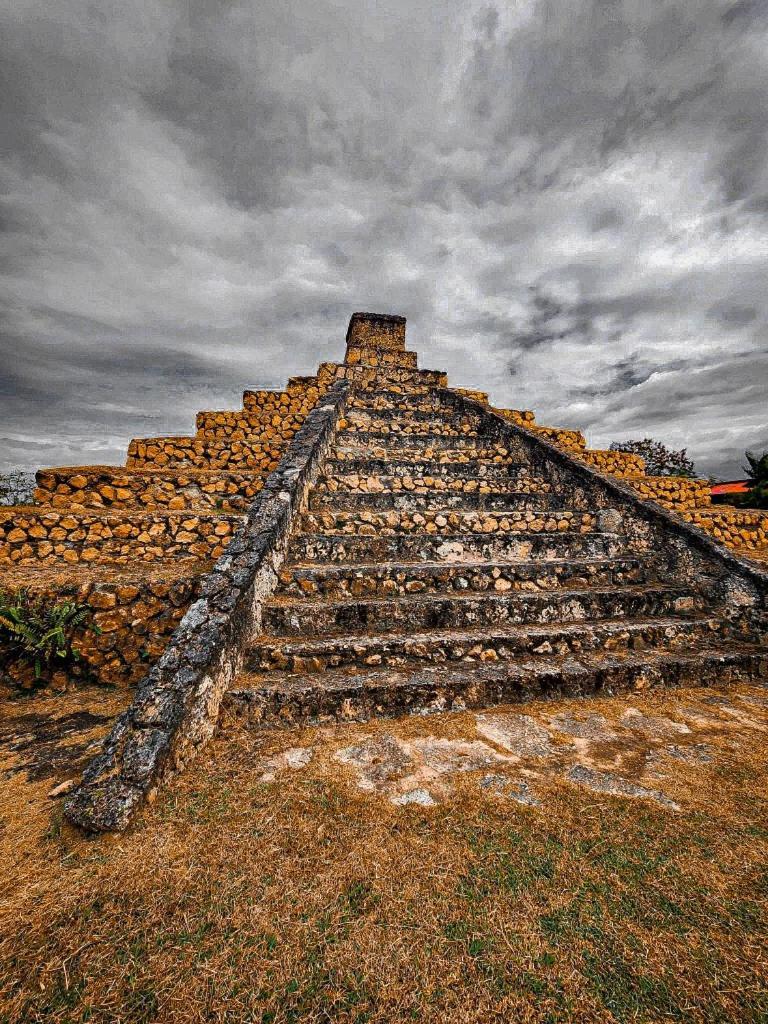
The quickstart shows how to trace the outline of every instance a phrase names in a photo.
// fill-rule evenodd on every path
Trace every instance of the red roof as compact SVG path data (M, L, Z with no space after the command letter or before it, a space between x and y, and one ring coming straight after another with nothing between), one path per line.
M737 481L729 481L716 484L711 487L711 495L724 494L735 494L747 493L750 488L748 480L739 480Z

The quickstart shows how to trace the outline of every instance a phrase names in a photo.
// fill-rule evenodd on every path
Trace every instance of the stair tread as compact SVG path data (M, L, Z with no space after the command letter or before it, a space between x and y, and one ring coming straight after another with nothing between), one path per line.
M696 664L704 661L755 656L768 660L768 650L762 645L742 643L721 643L702 647L694 651L679 651L661 647L640 652L631 650L560 655L524 656L518 659L490 664L479 662L451 662L451 681L503 672L505 676L523 678L533 675L541 676L557 671L575 671L630 665L639 666L670 663ZM399 677L412 686L421 678L428 685L445 677L447 667L442 663L434 665L409 665L397 668L373 668L366 666L350 666L325 669L322 674L297 672L242 671L235 680L230 693L264 690L285 692L321 689L330 690L352 684L368 689L381 684L391 687L394 679Z
M403 605L425 603L437 604L444 603L468 603L482 601L529 601L544 598L563 600L584 596L611 595L617 593L617 585L574 588L566 588L537 592L522 591L496 592L452 592L441 594L418 593L402 595L361 597L335 599L320 595L315 597L303 598L277 594L267 600L265 607L294 609L314 609L320 604L327 608L364 605L381 606L392 604ZM656 593L663 593L686 595L692 592L684 585L660 584L629 584L622 586L618 592L626 596Z
M485 625L468 628L422 630L415 634L412 630L391 630L376 632L325 635L321 637L287 637L263 633L247 645L248 650L267 645L278 645L285 649L294 648L316 648L333 647L340 644L363 647L370 644L409 642L416 643L451 641L465 643L476 643L491 640L513 639L523 636L550 635L555 631L564 634L582 633L586 630L602 630L606 632L616 629L627 629L642 630L650 626L659 628L698 624L705 625L713 621L713 617L708 615L682 616L665 615L640 618L636 617L570 622L538 623L507 625Z
M443 561L390 560L373 562L325 563L297 561L284 565L282 570L311 571L324 574L342 576L351 572L364 572L386 569L392 571L400 569L407 571L418 569L428 572L455 568L469 571L481 569L491 570L498 568L507 571L514 569L531 569L535 567L547 568L592 566L603 567L628 564L642 564L651 562L651 558L634 555L595 558L525 559L504 560L494 559L455 562Z

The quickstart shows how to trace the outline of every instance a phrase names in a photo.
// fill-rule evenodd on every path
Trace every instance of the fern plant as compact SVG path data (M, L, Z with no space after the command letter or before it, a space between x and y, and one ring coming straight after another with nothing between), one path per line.
M0 592L0 644L5 650L6 659L25 661L33 666L36 681L49 677L55 664L63 666L79 658L79 652L72 646L76 631L84 626L91 612L89 605L69 600L57 602L41 597L33 597L24 589L12 593Z

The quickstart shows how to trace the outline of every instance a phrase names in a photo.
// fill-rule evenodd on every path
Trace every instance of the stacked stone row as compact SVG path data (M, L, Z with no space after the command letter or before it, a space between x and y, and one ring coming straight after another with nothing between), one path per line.
M243 511L263 485L264 474L245 472L220 472L185 470L128 471L111 467L65 467L38 471L35 504L65 507L136 508L178 510L191 508Z
M129 564L135 561L157 561L170 558L215 559L222 553L241 517L232 514L220 515L151 512L139 513L126 512L50 511L30 507L22 510L0 509L0 565L24 565L39 563L44 565L89 563L94 564Z
M682 517L696 526L708 531L719 541L734 549L750 553L765 551L768 547L768 511L739 509L729 507L721 508L710 507L699 509L686 509L681 511Z
M352 473L321 477L319 485L330 492L343 491L353 493L380 493L387 491L424 495L436 492L478 494L490 494L499 490L500 484L493 486L480 475L473 477L438 476L429 474L419 475L386 476ZM546 482L522 473L514 478L514 488L516 492L529 494L550 492L552 485Z

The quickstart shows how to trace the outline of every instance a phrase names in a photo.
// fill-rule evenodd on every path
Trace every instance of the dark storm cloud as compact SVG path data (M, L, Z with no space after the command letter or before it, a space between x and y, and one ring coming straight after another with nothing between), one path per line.
M196 408L234 406L244 386L272 385L342 353L347 316L356 308L404 312L423 364L446 368L456 383L487 388L498 403L536 409L540 421L585 428L593 445L648 432L691 451L701 470L737 474L743 448L767 446L768 296L765 284L768 195L768 5L762 0L590 0L412 4L315 0L98 0L22 0L0 12L0 466L120 459L130 435L191 431Z

